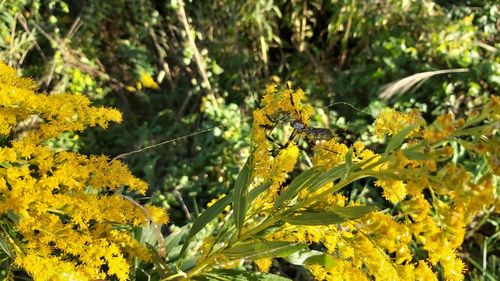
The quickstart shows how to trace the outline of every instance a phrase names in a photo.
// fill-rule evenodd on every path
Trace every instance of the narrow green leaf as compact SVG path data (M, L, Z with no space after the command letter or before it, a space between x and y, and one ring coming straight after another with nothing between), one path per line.
M183 257L188 246L191 241L196 234L201 230L211 221L221 213L230 203L232 198L231 193L216 202L204 211L196 220L193 224L180 252L179 257ZM182 259L179 259L178 266L180 265Z
M291 224L296 225L324 225L337 224L350 220L334 212L323 212L319 213L315 212L305 212L298 215L286 218L285 217L285 221Z
M178 229L177 229L166 237L164 241L164 246L166 250L167 248L167 257L166 261L169 262L178 259L184 244L184 243L181 242L184 237L189 233L190 229L190 225L186 225Z
M251 190L248 195L248 201L249 203L253 202L254 199L255 201L255 198L270 187L271 183L272 182L267 182L256 187Z
M351 146L346 154L345 161L345 169L343 177L343 179L347 178L348 174L349 175L352 165L352 158L354 150L354 148L355 147Z
M257 272L245 270L225 269L216 269L218 270L213 270L208 273L202 275L198 277L194 277L193 280L204 281L258 281L290 281L292 280L278 275L267 273Z
M172 274L172 270L170 269L168 265L165 261L159 254L155 247L149 243L145 243L151 255L153 263L155 266L157 271L161 278L165 278L170 275Z
M240 233L244 223L247 207L248 188L252 180L252 156L249 156L244 166L238 175L234 185L233 192L233 197L232 201L233 207L233 213L235 225L239 233Z
M314 255L308 258L304 261L304 265L306 265L317 264L325 267L326 268L330 268L334 266L335 265L335 261L332 256L324 253L319 254L321 255Z
M275 208L279 207L285 202L291 199L295 196L302 190L307 187L307 184L322 171L320 168L312 168L305 171L298 175L285 189L282 193L277 199L275 203Z
M335 213L336 213L342 217L349 219L354 219L362 217L367 214L376 210L377 209L373 206L348 206L344 207L331 207L334 209L330 210Z
M238 244L230 249L226 250L220 253L230 258L243 258L253 260L258 259L279 257L283 257L287 256L308 246L307 244L301 244L289 242L281 241L262 241L258 242L250 242Z
M431 159L431 156L428 154L424 153L420 151L414 150L402 150L403 154L410 160L427 160Z
M346 164L347 168L348 167L349 169L352 164L352 158L354 150L353 146L352 145L349 149L349 150L346 154L345 160Z
M14 259L15 257L15 255L11 250L8 244L3 238L4 237L0 236L0 245L1 251L2 251L6 254L11 258Z
M280 220L271 225L263 230L260 231L255 234L254 237L258 237L262 238L266 237L282 228L285 223L285 222Z
M172 248L181 244L181 241L183 237L187 234L189 229L189 225L187 225L175 230L167 236L164 240L164 244L166 249L168 249Z
M8 168L13 166L8 162L0 162L0 167Z
M341 164L319 174L314 180L310 182L310 186L308 188L311 192L315 192L316 191L327 183L332 182L340 178L341 178L344 173L346 166L345 164Z
M386 154L391 152L399 147L403 142L406 137L411 131L417 127L416 125L410 125L404 128L392 137L387 146L385 152Z
M301 250L296 252L287 257L283 258L287 261L292 264L297 265L304 265L306 260L314 256L323 255L324 253L320 251L307 249L303 249Z
M195 267L198 261L198 257L193 256L191 257L190 257L185 260L183 260L182 264L179 269L183 272L187 272L188 271L194 267Z

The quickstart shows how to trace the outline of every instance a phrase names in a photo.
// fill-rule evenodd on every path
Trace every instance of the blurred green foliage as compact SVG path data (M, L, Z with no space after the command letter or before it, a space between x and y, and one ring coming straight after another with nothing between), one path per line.
M192 135L124 158L136 174L149 182L152 202L169 207L175 225L182 226L191 221L210 200L227 191L248 153L251 111L256 107L260 89L270 82L284 83L289 80L308 93L310 100L320 108L313 119L317 126L347 129L337 131L347 141L367 130L373 116L388 104L404 111L418 107L427 119L446 111L461 116L465 110L480 107L489 95L498 94L500 87L500 13L497 1L394 0L378 1L343 0L283 0L207 1L87 0L0 1L0 59L43 82L39 87L48 92L68 92L90 96L95 103L115 106L124 113L124 123L104 132L96 130L79 137L65 135L50 145L112 156L183 136ZM498 277L498 268L488 267L498 262L498 215L487 213L471 230L466 248L471 278ZM379 95L383 85L416 73L451 68L467 68L468 72L435 76L416 90L388 97ZM160 87L148 87L147 78L153 79ZM487 266L482 267L484 250L487 254ZM364 190L360 187L352 190L354 196Z

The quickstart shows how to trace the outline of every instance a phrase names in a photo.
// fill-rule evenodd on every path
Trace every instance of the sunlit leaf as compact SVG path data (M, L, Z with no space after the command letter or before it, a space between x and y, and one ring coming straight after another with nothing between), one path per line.
M400 130L397 134L393 135L386 148L385 152L386 154L391 152L399 147L403 142L406 137L412 130L416 128L416 125L410 125Z
M296 252L287 257L283 258L287 261L292 264L297 265L304 265L307 259L308 259L314 256L322 255L325 253L315 250L303 249L301 250Z
M233 188L234 192L232 200L233 206L233 213L234 221L239 234L243 226L247 209L247 204L248 188L252 180L252 156L249 156L243 168L238 175Z
M332 168L331 169L321 173L311 182L309 187L307 188L311 191L309 192L314 192L325 185L326 184L334 181L341 178L344 174L344 173L346 166L345 164L341 164Z
M204 211L196 220L193 224L187 238L184 243L181 251L179 255L182 258L184 255L187 248L193 237L224 210L226 206L230 204L232 197L231 195L227 195L216 202ZM181 261L179 260L178 266Z
M248 202L250 203L259 195L270 187L271 183L272 182L269 182L262 184L252 189L248 194Z
M301 244L289 242L281 241L261 241L259 242L248 242L239 244L221 253L227 257L232 258L243 258L253 260L258 259L278 257L283 257L287 256L308 246L307 244Z
M218 269L197 277L193 280L206 281L267 281L289 281L292 280L278 275L267 273L247 271L246 270L224 269Z
M345 207L335 206L330 208L330 210L335 213L345 218L352 219L360 218L361 217L367 214L376 210L377 209L373 206L347 206Z
M406 150L402 150L403 154L410 160L427 160L431 159L431 158L430 154L415 150L408 150L404 149Z
M155 266L156 270L160 276L160 277L164 278L172 274L172 271L168 265L165 261L159 254L155 247L149 243L145 243L151 255L153 263Z
M329 268L335 265L335 261L332 256L324 253L322 253L318 255L314 255L308 258L304 261L304 265L318 264L327 268Z
M7 242L0 236L0 246L1 250L11 258L15 258L15 255L11 250Z
M275 203L276 208L280 206L285 202L289 200L299 193L302 190L307 187L309 182L320 173L321 169L319 168L312 168L305 171L296 177L285 189L282 193L277 199Z

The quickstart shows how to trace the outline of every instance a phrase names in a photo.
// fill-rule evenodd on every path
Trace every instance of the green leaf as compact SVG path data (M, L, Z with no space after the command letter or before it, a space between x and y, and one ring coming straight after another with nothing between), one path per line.
M362 217L367 214L376 210L376 207L372 206L349 206L345 207L332 207L331 211L332 210L335 214L336 213L342 217L349 219L354 219Z
M250 242L238 244L228 250L222 251L221 255L222 254L230 258L243 258L253 260L266 258L283 257L287 256L308 246L307 244L301 244L289 242L281 241L261 241L259 242Z
M0 245L1 251L2 251L6 254L11 258L14 259L15 257L15 255L11 250L8 244L3 238L4 237L0 236Z
M335 261L332 256L324 253L322 253L318 255L314 255L308 258L304 261L304 265L318 264L327 268L333 267L335 265Z
M410 160L427 160L431 159L430 155L416 150L402 150L403 154Z
M410 125L404 128L392 137L387 146L385 152L385 154L389 153L398 148L403 142L406 137L411 131L417 127L416 125Z
M233 192L234 192L232 201L233 205L233 212L235 225L239 234L243 227L244 222L247 209L247 204L248 188L252 180L252 156L249 156L243 168L238 175L234 185Z
M318 167L312 168L303 172L296 177L285 189L282 193L277 199L275 203L275 208L279 207L285 202L291 199L295 196L302 190L307 187L307 184L316 176L320 173L321 169Z
M291 217L285 218L285 221L291 224L298 225L323 225L336 224L341 223L348 220L355 219L359 218L377 209L372 206L348 206L346 207L331 207L329 211L321 212L303 212L297 215Z
M192 278L200 281L289 281L292 280L278 275L267 273L248 271L244 270L226 269L217 269L205 274L198 277Z
M320 212L322 213L314 212L304 212L304 213L286 218L285 217L285 221L291 224L296 225L324 225L337 224L350 220L334 212Z
M285 222L280 220L271 225L263 230L260 231L255 234L254 237L259 237L263 238L277 231L282 228L285 223Z
M220 214L231 201L232 196L229 194L216 202L204 211L196 220L193 224L191 228L187 238L183 245L182 249L178 257L183 257L188 246L191 241L196 234L201 230L211 221ZM177 264L179 266L182 260L180 258Z
M170 275L171 275L173 271L171 269L165 261L158 253L158 252L154 246L148 243L145 243L151 255L153 263L155 266L157 271L161 278L165 278Z
M267 182L256 187L251 190L248 195L248 201L249 203L253 202L254 199L255 201L255 198L270 187L271 183L272 182Z
M353 152L353 147L352 145L349 149L349 150L346 154L345 160L346 166L346 170L349 170L352 164L352 158L353 154L354 150Z
M304 249L294 253L289 256L284 258L284 259L292 264L297 265L304 265L307 259L308 259L314 256L323 255L324 253L320 251L314 250Z
M341 178L344 173L346 167L345 163L340 165L336 166L320 174L310 183L309 190L312 192L314 192L326 184L330 182L332 182L340 178Z
M0 167L8 168L13 166L8 162L0 162Z
M190 229L189 230L189 225L185 225L185 226L175 230L170 234L166 237L164 241L165 249L167 249L167 262L171 261L176 260L178 259L184 244L184 243L181 242L182 238L186 237L186 235Z
M355 147L351 146L348 151L345 158L345 169L343 177L343 179L347 178L351 170L352 164L352 158L354 150L354 148Z

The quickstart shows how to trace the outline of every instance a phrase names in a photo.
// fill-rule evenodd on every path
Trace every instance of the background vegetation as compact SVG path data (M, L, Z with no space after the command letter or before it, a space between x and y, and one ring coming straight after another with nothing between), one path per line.
M480 107L490 95L498 94L500 86L500 34L500 18L498 1L403 1L317 0L175 1L117 0L107 1L19 0L0 2L0 60L43 83L41 89L48 92L70 92L88 96L95 104L117 107L124 113L124 122L102 133L98 128L81 135L67 134L54 141L54 146L87 153L116 156L168 140L179 139L160 146L123 157L137 176L146 180L150 186L149 194L152 202L169 208L173 223L165 233L172 233L191 222L209 201L227 191L248 155L251 113L256 108L262 88L269 82L284 83L291 81L308 93L310 102L323 109L315 112L313 122L316 126L333 128L345 143L360 136L375 149L379 140L364 137L377 113L387 105L403 111L417 107L428 120L441 113L451 112L460 117L466 110ZM499 217L493 211L484 213L470 229L464 248L470 278L480 280L486 276L496 276L499 251ZM415 89L402 94L381 95L382 87L388 83L421 72L461 68L469 71L435 76ZM351 194L363 194L365 186L353 186Z

